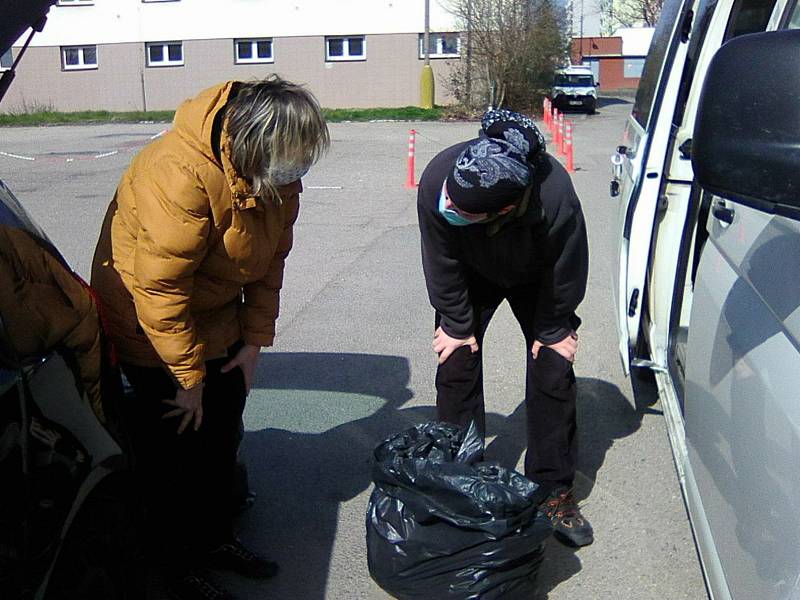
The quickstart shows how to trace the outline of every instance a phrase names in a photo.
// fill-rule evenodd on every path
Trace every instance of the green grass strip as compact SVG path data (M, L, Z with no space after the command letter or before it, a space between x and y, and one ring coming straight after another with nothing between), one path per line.
M66 112L44 111L33 111L14 113L0 113L0 126L28 126L72 124L126 123L147 121L158 122L171 122L175 111L143 111L121 112L99 111ZM363 122L382 120L405 121L429 121L442 120L446 111L441 107L426 109L411 106L398 108L346 109L322 109L328 122L358 121Z
M97 111L65 112L42 111L25 113L8 113L0 114L0 126L29 126L63 124L123 123L149 121L162 122L171 122L175 111L155 111L145 112L141 111L121 112Z
M323 109L324 117L330 122L358 121L363 122L381 120L404 121L434 121L442 119L444 115L444 110L441 106L430 109L424 109L419 107L409 106L398 108L345 109Z

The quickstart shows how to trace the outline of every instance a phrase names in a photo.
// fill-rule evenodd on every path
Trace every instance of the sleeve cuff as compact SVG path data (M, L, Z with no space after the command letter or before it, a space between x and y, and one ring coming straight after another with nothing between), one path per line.
M464 340L475 334L469 331L457 331L452 329L449 323L447 323L445 319L442 319L439 325L446 334L452 338L457 339Z
M173 374L178 384L182 389L187 390L193 388L203 383L205 376L205 369L198 371L193 370L180 376Z
M272 333L264 333L244 332L243 337L244 343L249 345L265 347L269 347L273 345L275 336L274 332Z

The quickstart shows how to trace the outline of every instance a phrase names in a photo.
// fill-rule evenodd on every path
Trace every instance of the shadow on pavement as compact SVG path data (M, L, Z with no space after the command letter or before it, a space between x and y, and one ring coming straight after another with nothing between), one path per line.
M615 385L599 379L578 377L577 382L577 404L579 447L578 470L575 482L576 496L580 502L589 499L597 474L604 461L607 452L617 440L633 434L640 428L643 415L654 411L650 407L657 398L647 394L636 394L636 408L632 407L629 401ZM496 434L497 438L488 445L486 453L488 459L496 460L505 465L515 465L525 450L525 402L521 402L513 413L507 419L497 415L487 416L487 429L489 434ZM547 543L547 550L538 578L539 595L536 600L544 599L551 590L580 571L580 561L576 555L577 549L567 548L552 538ZM610 532L597 532L599 536Z
M326 597L332 551L336 537L365 553L363 518L354 523L340 520L340 505L371 487L370 462L373 448L383 439L416 423L435 420L434 406L401 408L413 396L408 387L410 373L407 359L398 356L322 353L271 353L264 355L245 418L246 432L243 450L249 472L251 488L259 495L255 506L241 519L242 537L256 549L280 562L282 571L275 579L262 583L231 581L231 589L243 598L256 598L320 600ZM584 499L591 491L595 476L614 440L636 432L646 409L645 405L634 410L616 386L596 379L578 378L578 396L580 451L578 496ZM487 432L498 437L487 446L487 458L514 467L525 449L525 416L522 402L512 415L487 414ZM541 597L580 570L580 562L572 551L551 540L540 576ZM366 557L354 557L351 565L365 565ZM353 573L351 577L361 581L367 573Z
M608 106L626 104L632 104L633 98L617 97L601 97L603 96L597 98L597 108L603 108Z
M255 506L242 517L242 537L264 554L279 561L282 570L275 579L262 583L244 582L240 589L230 588L243 598L256 598L317 600L325 598L335 537L363 540L365 535L363 519L355 523L341 523L339 519L340 504L358 495L371 485L370 464L372 450L383 439L418 422L436 418L433 407L399 410L413 395L408 388L410 369L406 358L395 356L323 353L268 353L263 356L245 417L246 432L243 447L251 488L258 496ZM354 557L352 565L365 564L365 557ZM362 579L367 573L352 573L353 579ZM337 532L337 525L353 529Z

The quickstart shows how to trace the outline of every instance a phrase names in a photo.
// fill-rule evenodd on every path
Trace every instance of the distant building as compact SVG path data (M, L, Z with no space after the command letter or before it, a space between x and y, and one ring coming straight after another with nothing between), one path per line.
M572 64L590 65L596 78L600 83L601 92L633 90L637 88L653 34L653 28L620 28L610 37L593 37L573 38L571 56Z
M16 79L0 105L0 112L40 109L67 111L98 109L117 111L173 109L184 99L209 86L228 79L250 80L275 72L292 81L307 84L324 107L387 107L419 104L425 2L404 0L113 0L59 0L50 10L44 32L36 34L21 62ZM439 105L451 101L446 85L453 63L460 60L460 41L452 16L435 0L430 0L431 62L436 78L436 100ZM7 69L27 34L0 61L0 69Z

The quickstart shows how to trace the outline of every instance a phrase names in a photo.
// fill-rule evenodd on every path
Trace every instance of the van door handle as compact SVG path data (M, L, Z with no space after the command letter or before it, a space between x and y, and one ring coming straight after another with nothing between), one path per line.
M687 160L691 159L692 146L692 142L693 142L692 138L687 138L679 147L679 151L681 159Z
M712 213L714 217L720 221L729 225L733 222L735 214L735 210L729 207L722 201L717 201L712 208Z

